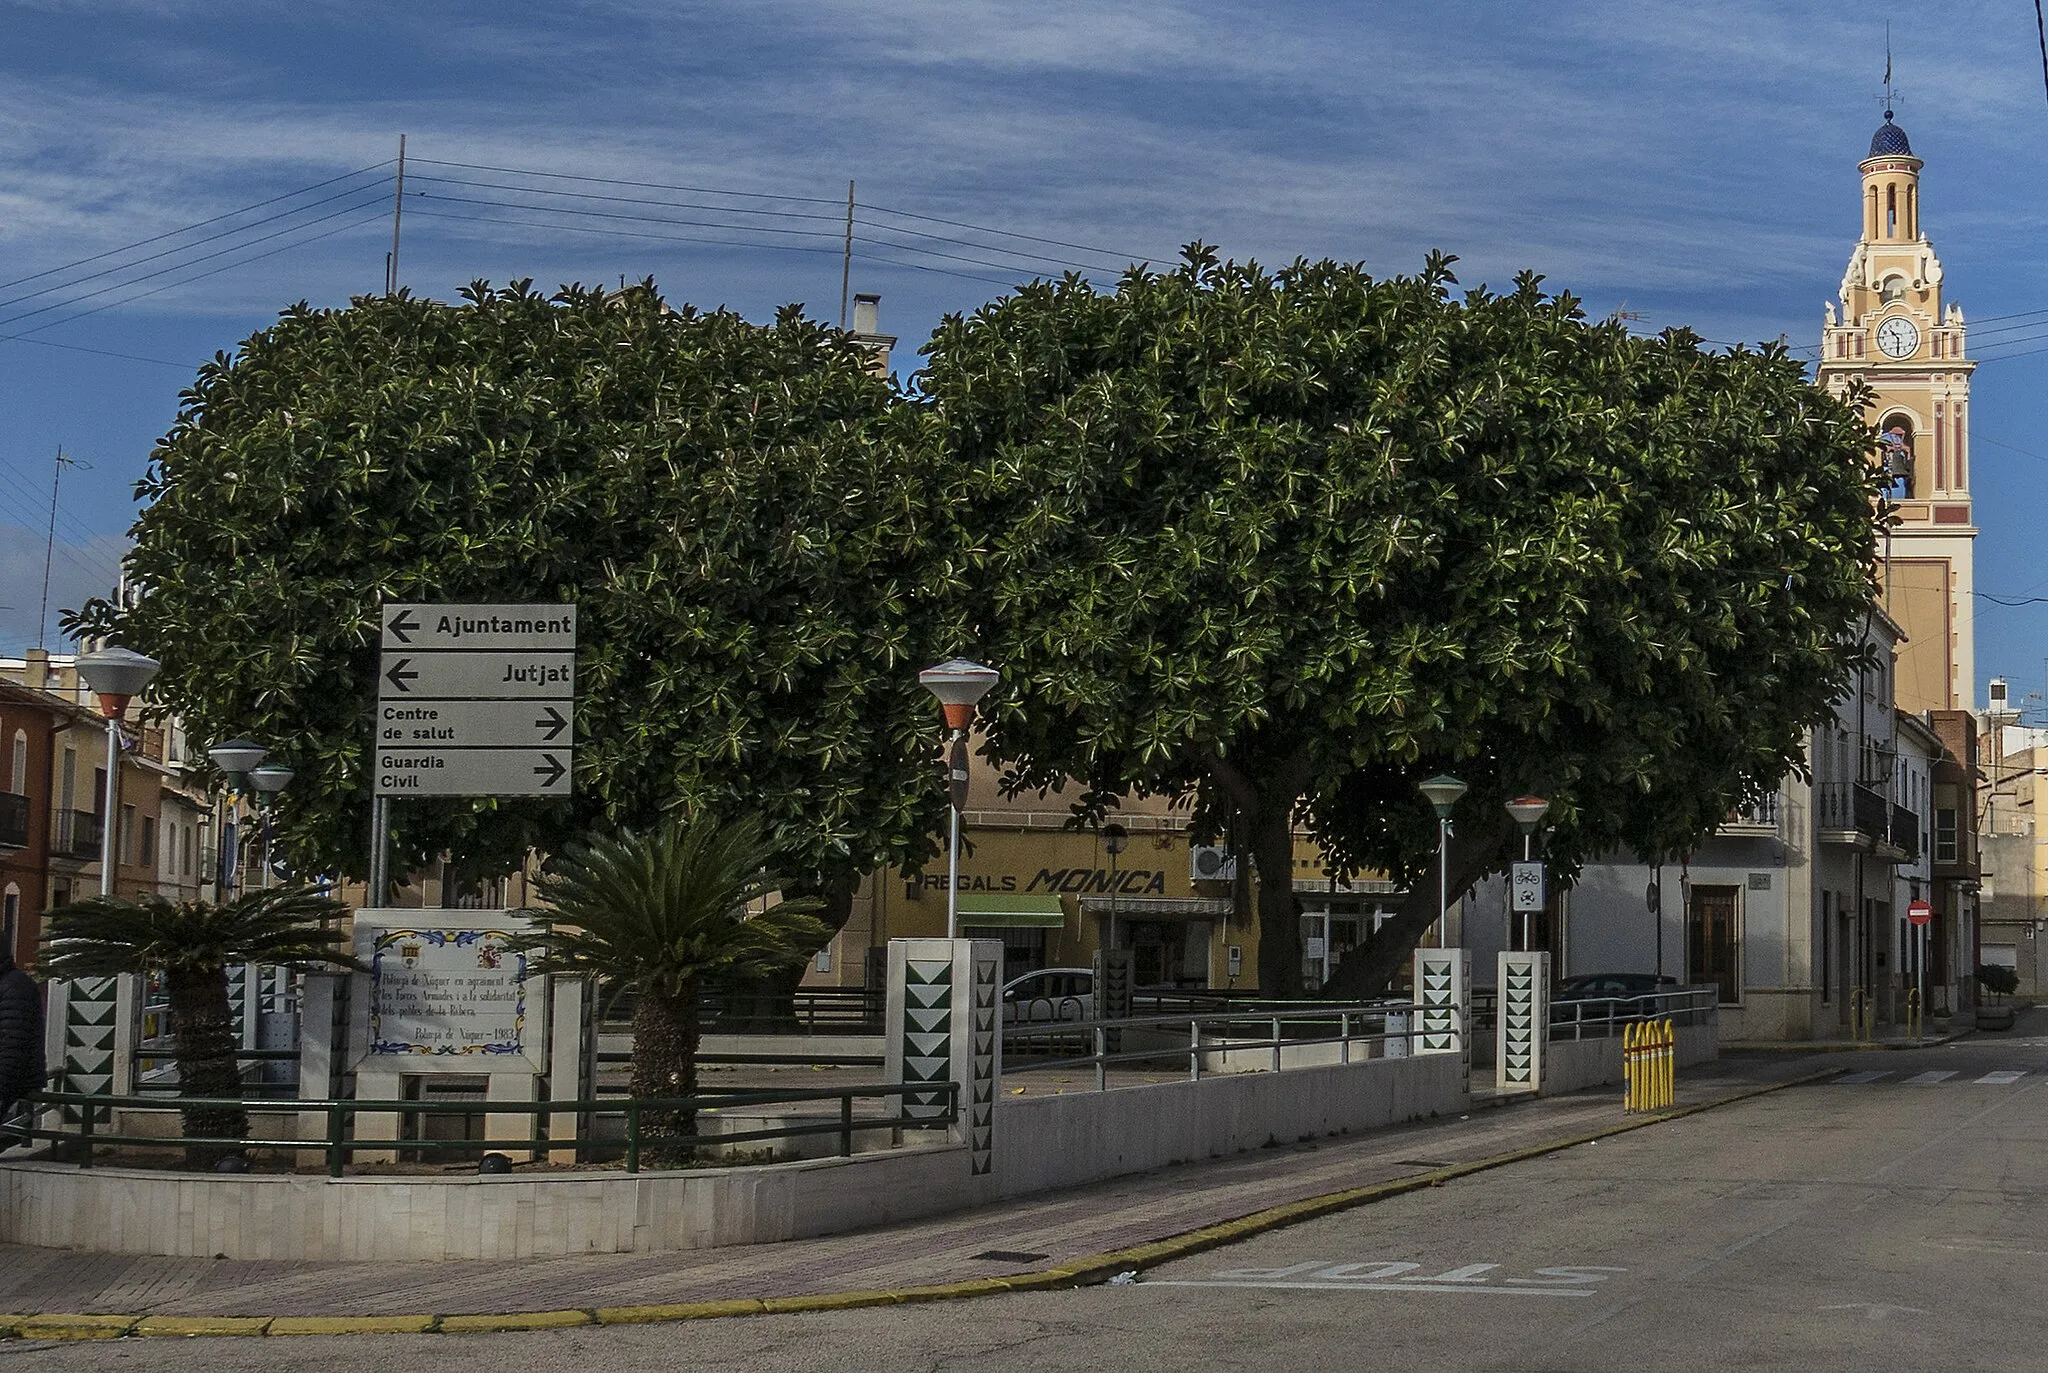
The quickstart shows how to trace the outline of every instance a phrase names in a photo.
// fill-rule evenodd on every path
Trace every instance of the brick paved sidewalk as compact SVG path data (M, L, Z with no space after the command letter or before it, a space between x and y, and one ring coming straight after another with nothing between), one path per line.
M1028 1272L1164 1238L1285 1203L1480 1159L1620 1123L1619 1087L1475 1111L1467 1116L1243 1154L877 1230L785 1243L654 1254L600 1255L510 1262L302 1263L104 1255L0 1245L0 1312L102 1312L232 1316L367 1316L440 1312L496 1313L895 1289ZM1816 1059L1726 1060L1680 1076L1680 1105L1813 1072Z

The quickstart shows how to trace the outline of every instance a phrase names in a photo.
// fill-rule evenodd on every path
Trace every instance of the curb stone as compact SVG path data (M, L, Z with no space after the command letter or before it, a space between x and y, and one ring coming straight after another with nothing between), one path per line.
M1148 1243L1085 1257L1047 1269L912 1288L537 1312L427 1315L226 1317L131 1314L0 1314L0 1338L70 1341L138 1336L165 1337L515 1332L845 1310L1097 1285L1120 1273L1147 1269L1309 1220L1442 1185L1458 1179L1832 1077L1841 1070L1831 1067L1795 1078L1746 1089L1707 1101L1640 1115L1609 1126L1401 1178L1301 1199Z

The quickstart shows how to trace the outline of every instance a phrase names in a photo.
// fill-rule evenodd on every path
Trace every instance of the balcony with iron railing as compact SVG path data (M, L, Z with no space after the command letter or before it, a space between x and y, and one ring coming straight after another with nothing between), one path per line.
M1814 786L1815 817L1823 840L1884 847L1893 851L1893 861L1912 861L1919 855L1920 825L1916 812L1895 803L1879 788L1863 783L1825 782Z
M93 812L61 809L54 811L50 849L52 856L89 861L100 857L103 835L103 821L101 816Z
M1752 799L1730 811L1716 832L1723 837L1775 837L1779 835L1781 808L1779 793L1773 792L1768 795Z
M0 847L13 848L26 848L29 843L30 802L26 795L13 792L0 792Z

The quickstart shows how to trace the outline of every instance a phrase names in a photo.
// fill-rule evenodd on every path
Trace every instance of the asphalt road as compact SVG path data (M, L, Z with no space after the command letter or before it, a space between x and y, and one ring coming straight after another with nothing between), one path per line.
M1936 1049L1842 1057L1843 1081L1792 1089L1285 1230L1164 1267L1131 1284L934 1305L671 1325L510 1335L158 1340L58 1346L0 1345L0 1369L391 1372L454 1359L504 1373L551 1370L973 1370L1400 1369L1402 1373L1662 1369L2041 1369L2048 1357L2048 1039L1985 1037Z

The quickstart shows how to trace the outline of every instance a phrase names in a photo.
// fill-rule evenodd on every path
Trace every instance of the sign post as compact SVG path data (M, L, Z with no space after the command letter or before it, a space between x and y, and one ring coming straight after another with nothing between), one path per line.
M1511 910L1521 916L1521 949L1527 951L1530 947L1530 916L1544 911L1546 903L1546 875L1542 861L1514 861L1511 870Z
M569 796L573 789L576 608L573 604L393 604L381 607L381 656L374 730L373 830L370 904L377 908L387 900L388 803L402 797Z
M1916 1029L1923 1040L1927 1003L1926 969L1930 929L1933 909L1930 903L1921 899L1915 899L1908 906L1908 919L1916 934L1916 976L1918 1003L1916 1021Z

